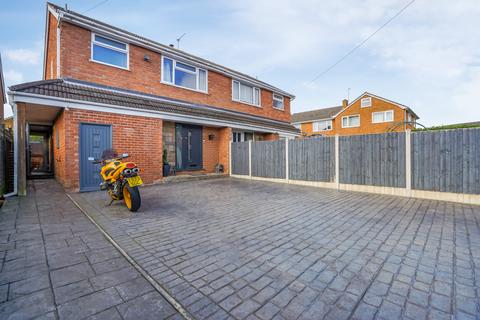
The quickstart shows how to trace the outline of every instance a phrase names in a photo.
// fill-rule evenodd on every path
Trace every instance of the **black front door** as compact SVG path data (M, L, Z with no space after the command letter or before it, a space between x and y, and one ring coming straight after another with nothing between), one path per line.
M202 157L202 127L193 125L181 124L176 124L176 170L200 170L203 168Z

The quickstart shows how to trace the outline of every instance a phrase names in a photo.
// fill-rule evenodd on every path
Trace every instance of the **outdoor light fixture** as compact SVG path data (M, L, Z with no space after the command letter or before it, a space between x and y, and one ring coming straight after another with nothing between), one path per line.
M214 140L215 136L214 134L209 134L208 137L209 140Z
M144 61L150 62L151 59L149 55L147 54L145 54L143 60L144 58Z

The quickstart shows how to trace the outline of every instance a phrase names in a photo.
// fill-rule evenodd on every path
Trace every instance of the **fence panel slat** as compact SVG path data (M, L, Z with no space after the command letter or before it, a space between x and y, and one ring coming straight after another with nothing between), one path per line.
M252 142L252 175L258 177L285 179L286 172L285 141L281 140L276 141L266 141Z
M249 175L249 151L248 142L234 142L231 147L232 159L232 174L241 175Z
M318 137L320 138L289 140L289 179L294 180L332 182L334 179L335 171L334 156L334 137Z

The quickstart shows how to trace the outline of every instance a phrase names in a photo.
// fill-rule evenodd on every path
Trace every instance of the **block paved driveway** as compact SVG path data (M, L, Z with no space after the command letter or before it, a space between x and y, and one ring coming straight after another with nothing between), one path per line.
M58 184L50 180L38 180L29 184L28 197L10 198L0 210L0 319L91 319L181 319L178 313L104 237L101 233L66 196Z
M442 202L278 184L231 179L218 179L142 187L143 204L140 212L131 214L121 203L106 207L106 195L101 192L75 194L74 198L124 249L196 319L388 319L405 318L416 319L476 319L480 318L480 207Z

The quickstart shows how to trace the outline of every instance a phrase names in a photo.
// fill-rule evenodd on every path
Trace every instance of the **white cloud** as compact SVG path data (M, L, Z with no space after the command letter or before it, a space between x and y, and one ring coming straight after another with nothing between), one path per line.
M17 71L13 70L7 70L4 74L5 78L5 82L8 84L14 84L23 82L24 78L23 74Z
M42 50L37 48L33 49L6 49L4 52L5 58L13 62L14 62L27 65L38 65L40 61Z

